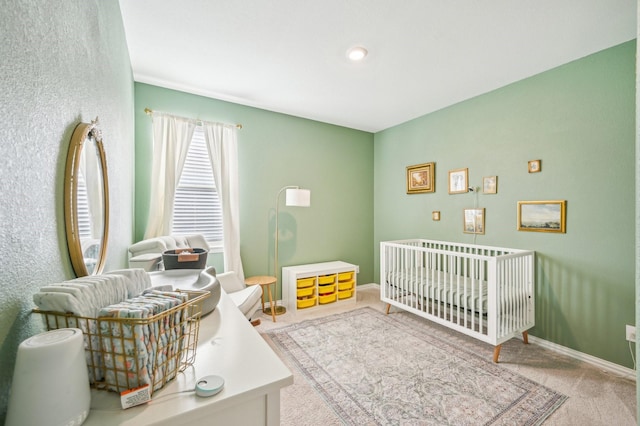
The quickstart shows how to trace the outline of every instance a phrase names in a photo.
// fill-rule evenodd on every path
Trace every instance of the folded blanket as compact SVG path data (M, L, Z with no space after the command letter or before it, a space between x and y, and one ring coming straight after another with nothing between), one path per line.
M63 285L51 285L40 287L40 296L34 296L34 303L40 306L37 301L46 305L48 301L42 301L42 294L51 292L60 293L65 293L71 295L73 299L68 301L69 306L61 306L61 308L66 309L64 312L71 312L78 316L87 316L82 313L89 314L92 312L91 307L88 303L81 290L77 288ZM67 309L73 309L73 305L80 311L70 311Z
M127 298L127 285L129 278L123 275L103 275L77 278L59 283L45 286L33 296L34 303L42 310L66 313L72 313L78 316L96 318L101 307L117 303ZM56 295L61 294L66 296Z
M95 276L89 276L76 279L84 283L94 285L103 298L100 306L106 306L117 303L124 300L128 297L128 293L127 282L128 278L122 275L99 275Z
M150 354L146 345L149 339L148 325L122 321L100 321L100 319L114 318L123 319L141 319L149 317L149 309L129 306L125 303L114 305L101 309L99 323L103 349L106 374L105 378L108 388L118 392L128 388L132 388L151 383L151 377L149 373L149 360Z
M113 274L126 276L129 280L127 284L128 292L128 296L129 298L137 296L143 293L147 289L151 287L151 280L149 275L144 269L140 268L132 268L130 269L126 269L110 271L106 274Z
M89 307L82 305L74 295L67 292L51 291L41 291L33 295L33 301L41 310L48 311L52 311L64 313L72 313L78 316L89 316L93 313Z
M181 304L186 296L179 293L153 291L101 309L99 315L101 342L103 347L107 387L112 390L121 391L126 387L132 388L146 384L151 384L154 390L158 389L168 380L173 379L178 362L180 329L176 327L176 316L181 310L164 316L158 315ZM142 322L128 321L121 321L118 319L150 319Z

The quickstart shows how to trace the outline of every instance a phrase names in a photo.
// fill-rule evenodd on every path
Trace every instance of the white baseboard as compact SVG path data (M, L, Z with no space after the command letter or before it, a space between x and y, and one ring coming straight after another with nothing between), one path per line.
M637 377L635 370L592 356L563 346L528 334L529 343L537 344L542 347L571 357L578 360L586 362L607 371L635 381Z
M619 365L590 355L586 354L540 338L533 336L529 334L528 338L530 343L538 345L542 347L568 356L578 360L586 362L604 370L635 381L637 380L636 370ZM358 289L361 289L375 287L380 288L379 284L373 283L368 284L358 285Z
M358 284L357 287L359 289L361 289L375 287L379 289L380 285L376 283L370 283L368 284Z

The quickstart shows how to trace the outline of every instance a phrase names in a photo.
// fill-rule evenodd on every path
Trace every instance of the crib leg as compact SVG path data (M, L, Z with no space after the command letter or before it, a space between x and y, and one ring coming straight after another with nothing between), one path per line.
M391 305L388 303L387 306L386 312L387 316L389 314Z
M496 345L494 349L493 360L494 363L498 363L498 360L501 348L501 345Z
M528 344L528 331L523 331L522 334L524 344Z

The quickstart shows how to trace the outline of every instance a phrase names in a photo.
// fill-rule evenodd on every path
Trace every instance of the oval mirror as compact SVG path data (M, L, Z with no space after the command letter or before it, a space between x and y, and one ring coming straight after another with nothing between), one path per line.
M98 126L98 118L90 123L79 123L72 135L66 162L64 189L64 206L66 233L69 252L73 268L77 277L100 274L103 269L106 257L109 221L109 200L106 158L103 146L101 132Z

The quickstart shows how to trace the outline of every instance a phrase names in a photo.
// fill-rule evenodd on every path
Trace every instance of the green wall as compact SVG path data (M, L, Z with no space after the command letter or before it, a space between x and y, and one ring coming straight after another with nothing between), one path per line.
M636 214L635 231L635 245L636 253L640 252L640 179L640 118L640 111L637 109L640 104L640 94L637 88L640 87L640 76L637 71L640 65L640 46L636 43L636 86L635 97L636 113L636 133L635 180L636 184L635 197ZM635 324L640 326L640 258L636 255L635 270L635 280L636 284L635 299L636 312L635 317ZM640 418L640 371L636 370L636 419ZM640 8L636 8L636 23L637 27L636 34L640 34ZM635 349L637 354L640 347L640 340L636 339ZM638 0L638 4L640 4L640 0Z
M379 271L379 241L414 237L474 243L498 246L536 250L536 325L531 335L631 368L632 361L625 335L625 324L635 324L634 285L635 173L635 45L632 41L375 134L374 186L375 198L375 271ZM516 206L518 200L561 200L567 200L567 232L563 234L516 231ZM473 193L449 195L447 189L448 170L467 167L471 186L482 186L482 176L498 175L498 193L494 195ZM406 195L405 166L432 161L436 163L436 193ZM462 209L477 206L486 208L486 234L477 236L462 233ZM527 161L542 159L542 173L528 173ZM432 210L441 210L441 222L431 221Z
M243 128L238 132L240 197L241 254L246 276L273 274L273 262L276 194L282 186L297 185L311 190L311 208L284 207L284 193L280 200L280 230L287 228L294 234L291 240L280 240L278 258L281 266L341 260L361 266L358 283L369 283L374 280L373 263L373 134L244 106L140 83L135 83L136 143L136 199L135 232L137 241L143 238L148 215L152 144L151 131L151 118L144 114L145 108L203 120L242 124Z

